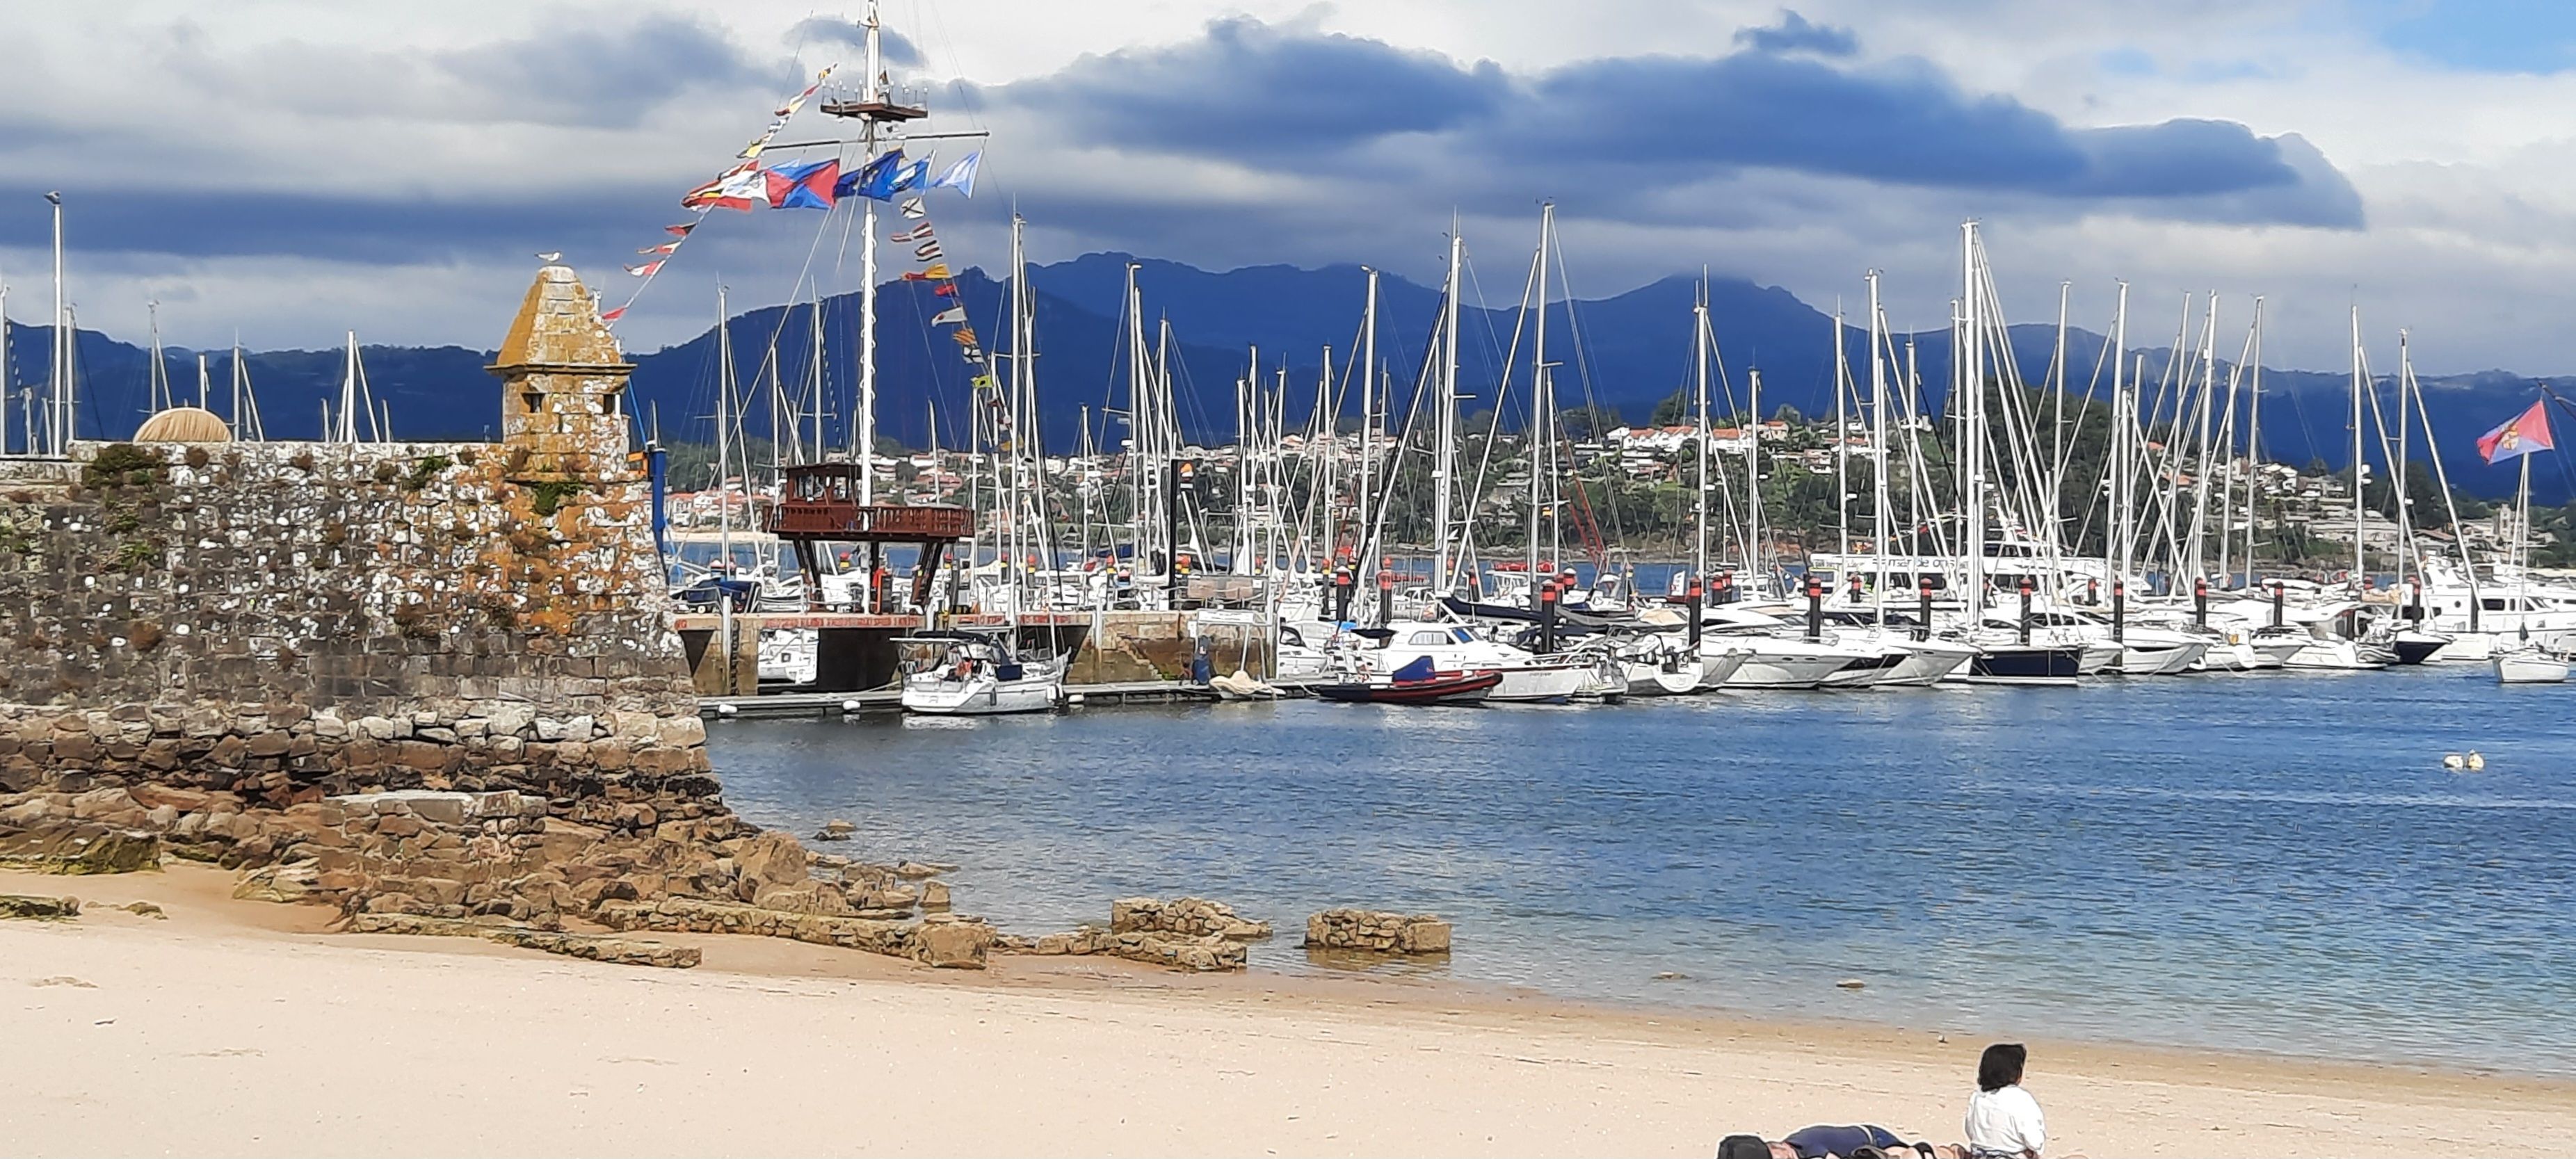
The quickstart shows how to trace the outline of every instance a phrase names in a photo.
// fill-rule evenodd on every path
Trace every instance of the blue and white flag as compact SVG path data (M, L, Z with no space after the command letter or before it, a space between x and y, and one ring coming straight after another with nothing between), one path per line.
M951 187L959 189L961 193L971 198L972 190L980 160L980 149L969 154L949 167L926 185L930 188Z

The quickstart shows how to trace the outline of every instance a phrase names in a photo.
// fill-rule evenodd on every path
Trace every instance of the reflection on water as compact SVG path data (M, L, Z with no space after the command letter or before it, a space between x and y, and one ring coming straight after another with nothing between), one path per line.
M2576 992L2563 961L2576 940L2575 689L2499 689L2485 671L2462 666L2332 678L2284 674L2127 681L2067 689L1728 694L1594 709L1409 709L1304 702L1079 710L1042 717L725 723L710 741L733 804L753 820L807 833L832 816L860 825L852 854L957 861L959 906L1028 933L1105 920L1113 896L1198 894L1279 924L1284 936L1251 952L1265 969L1325 970L1294 944L1305 915L1337 904L1438 913L1458 923L1452 961L1395 966L1561 993L2047 1036L2090 1036L2576 1073ZM2441 756L2477 748L2489 761L2478 775L2444 771Z

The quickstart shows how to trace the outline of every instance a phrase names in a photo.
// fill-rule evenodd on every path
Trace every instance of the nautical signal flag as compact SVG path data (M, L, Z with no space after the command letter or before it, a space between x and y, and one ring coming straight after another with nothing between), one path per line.
M2538 451L2555 449L2547 418L2545 402L2535 402L2530 408L2515 418L2487 433L2478 440L2477 446L2485 460L2490 464L2505 461Z
M963 307L953 307L938 313L931 318L931 325L964 325L967 321L967 315Z
M837 159L795 165L776 167L764 171L766 203L772 208L784 209L805 208L829 210L835 204L839 167Z
M681 200L682 207L702 210L718 208L746 211L769 203L767 174L756 166L747 164L685 194Z
M952 187L958 189L964 195L970 197L980 161L980 149L969 154L926 183L926 188Z
M657 259L643 264L624 267L629 274L638 277L649 277L658 271L664 263L664 259Z
M670 234L684 238L700 223L693 221L691 222L666 226L665 231Z

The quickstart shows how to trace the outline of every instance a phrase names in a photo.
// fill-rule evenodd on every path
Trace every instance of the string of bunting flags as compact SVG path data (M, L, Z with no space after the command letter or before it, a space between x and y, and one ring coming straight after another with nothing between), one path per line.
M950 328L948 334L969 369L974 396L990 413L997 448L1008 449L1011 444L1010 418L997 384L990 356L968 318L962 296L922 197L917 195L901 200L896 211L909 224L887 236L886 240L897 245L910 245L912 259L920 268L902 273L905 281L930 282L933 295L946 304L930 318L931 325ZM970 197L978 154L971 154L930 183L933 187L954 186ZM951 182L950 177L962 172L962 178Z
M649 259L639 264L624 267L629 274L643 280L621 305L600 315L602 322L613 324L625 314L714 206L691 203L707 185L682 198L682 207L694 209L696 216L690 221L664 227L673 240L637 251ZM803 90L774 109L772 121L735 155L739 163L709 185L714 187L740 182L745 173L758 177L761 173L757 159L798 110L817 92L837 68L837 63L823 67ZM766 180L762 179L762 192L766 194Z
M916 269L902 274L906 280L932 282L932 292L948 304L933 316L932 324L947 328L969 370L974 391L992 410L997 438L1005 438L1008 425L989 355L968 320L959 291L919 190L951 187L970 198L981 166L979 149L932 175L932 157L911 158L900 148L890 150L845 173L838 158L769 167L760 165L761 155L790 120L830 77L836 65L824 68L806 88L774 109L772 121L736 155L738 163L717 177L684 193L679 204L694 215L688 221L664 227L671 240L637 250L643 261L623 267L640 282L624 303L599 315L611 325L621 318L714 209L832 209L841 200L857 196L894 204L907 225L888 236L889 242L911 246Z

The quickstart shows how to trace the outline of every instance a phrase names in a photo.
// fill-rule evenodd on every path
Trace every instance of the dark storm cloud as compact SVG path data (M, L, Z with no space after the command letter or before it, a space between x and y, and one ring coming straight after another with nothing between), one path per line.
M1915 58L1863 66L1771 51L1776 47L1833 47L1833 30L1786 18L1756 39L1767 47L1720 57L1644 56L1592 60L1522 77L1362 38L1266 25L1244 17L1219 21L1191 43L1086 57L1058 73L989 90L995 101L1059 122L1111 149L1215 158L1293 173L1367 170L1382 179L1447 199L1473 201L1488 182L1540 170L1606 185L1634 199L1746 168L1767 168L1918 188L1983 191L2071 201L2107 201L2166 217L2356 228L2362 223L2360 200L2347 180L2297 137L2258 137L2240 123L2196 120L2104 128L2073 127L2007 96L1968 93L1937 67Z
M1130 49L1083 57L1055 74L992 89L998 100L1064 117L1108 147L1140 144L1155 148L1278 157L1325 152L1390 135L1458 130L1503 110L1511 94L1501 69L1487 61L1463 68L1438 54L1405 50L1375 40L1273 27L1248 17L1213 21L1199 40L1172 47Z

